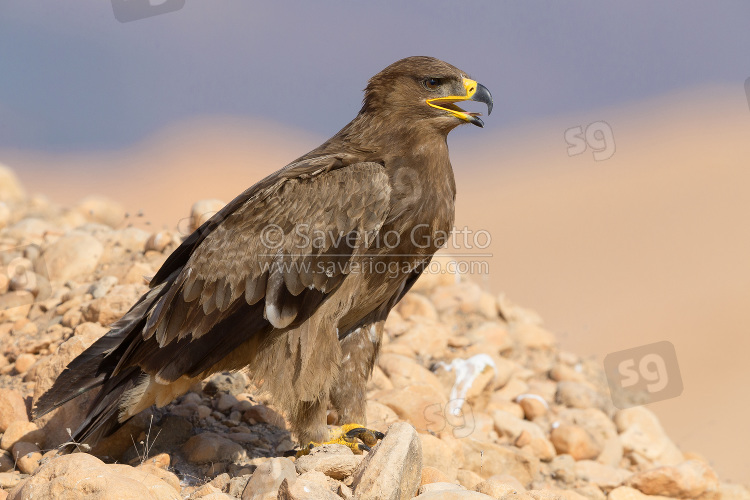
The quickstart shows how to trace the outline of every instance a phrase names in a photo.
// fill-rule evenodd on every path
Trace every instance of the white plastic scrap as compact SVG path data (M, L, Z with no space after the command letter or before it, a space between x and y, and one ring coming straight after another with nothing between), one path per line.
M462 406L465 401L467 393L477 376L483 372L486 367L491 367L497 376L497 370L494 362L490 356L486 354L478 354L466 359L456 358L449 364L442 362L438 364L442 366L448 371L455 370L456 376L454 384L451 389L450 399L447 409L451 414L456 416L460 415Z

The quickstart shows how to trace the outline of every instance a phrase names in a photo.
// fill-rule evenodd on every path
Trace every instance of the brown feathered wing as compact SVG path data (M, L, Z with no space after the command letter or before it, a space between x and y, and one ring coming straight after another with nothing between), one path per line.
M151 282L152 289L107 334L71 363L35 407L38 417L91 388L104 385L87 418L75 434L76 440L107 433L116 427L121 396L136 385L146 374L165 384L183 377L200 376L249 339L267 337L303 325L341 283L348 273L346 263L371 241L388 216L391 187L383 166L375 163L346 164L346 158L328 156L295 163L249 188L187 238L168 259ZM335 339L336 331L328 333Z

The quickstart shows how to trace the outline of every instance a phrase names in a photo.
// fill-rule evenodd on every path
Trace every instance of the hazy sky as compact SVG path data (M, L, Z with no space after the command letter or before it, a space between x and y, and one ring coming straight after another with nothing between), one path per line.
M460 67L492 90L496 103L491 127L508 126L540 117L616 104L704 84L729 83L740 90L750 73L750 2L627 1L614 5L610 2L468 1L411 0L407 1L317 0L313 1L189 0L177 11L126 23L116 21L111 1L55 0L3 0L0 4L0 147L51 151L77 151L127 147L175 121L204 115L229 114L267 119L324 135L333 134L357 113L366 79L396 59L411 55L433 55ZM112 0L130 6L149 0Z

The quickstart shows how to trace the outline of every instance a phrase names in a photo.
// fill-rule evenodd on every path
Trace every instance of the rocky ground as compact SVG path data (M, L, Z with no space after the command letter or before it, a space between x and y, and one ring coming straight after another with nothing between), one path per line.
M284 417L275 410L272 401L242 373L221 373L193 387L187 394L165 407L141 413L107 441L69 455L58 455L56 447L67 440L90 396L86 396L37 421L30 423L30 408L70 360L96 340L147 288L144 276L152 276L183 236L176 231L153 232L128 225L129 218L118 204L92 196L71 208L58 207L41 197L28 197L11 172L0 167L0 446L0 499L102 498L107 499L362 499L644 500L653 499L749 500L750 492L743 486L721 482L704 457L678 448L648 408L614 409L599 363L560 350L536 314L486 292L466 278L448 273L426 275L393 311L387 321L384 347L368 389L368 426L386 433L385 439L369 453L354 455L348 448L329 444L299 459L283 457L296 446ZM213 201L195 203L190 224L199 225L201 215L217 209Z

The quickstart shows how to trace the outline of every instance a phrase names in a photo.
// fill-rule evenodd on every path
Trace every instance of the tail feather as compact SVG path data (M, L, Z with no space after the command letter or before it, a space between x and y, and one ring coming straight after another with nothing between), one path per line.
M89 410L85 419L72 435L74 441L78 443L94 443L111 434L125 422L119 420L122 399L126 392L134 388L144 374L140 369L133 367L121 373L107 381Z
M120 358L137 337L141 335L150 310L163 294L169 284L165 283L150 290L118 321L112 325L112 329L72 361L59 376L50 389L39 398L32 411L36 419L41 417L84 393L101 386L102 389L86 413L86 417L73 434L74 441L81 443L86 441L93 442L112 433L125 422L119 421L120 405L124 394L134 387L143 373L138 367L124 367L118 370Z
M70 363L60 375L50 389L42 395L36 403L32 411L35 418L39 418L77 397L104 384L109 375L102 367L105 356L104 352L122 339L105 336L100 339Z

